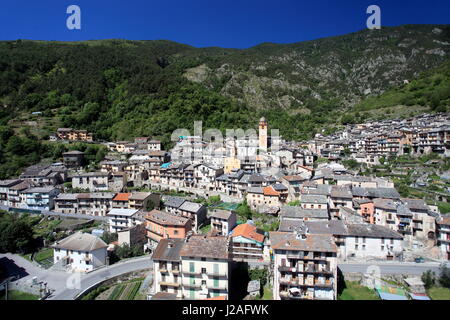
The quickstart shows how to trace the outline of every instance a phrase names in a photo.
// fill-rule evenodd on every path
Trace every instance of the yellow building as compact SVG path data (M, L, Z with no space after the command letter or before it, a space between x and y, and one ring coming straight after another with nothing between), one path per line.
M224 159L224 173L227 174L231 173L234 170L239 170L241 166L241 163L239 159L235 157L229 157Z

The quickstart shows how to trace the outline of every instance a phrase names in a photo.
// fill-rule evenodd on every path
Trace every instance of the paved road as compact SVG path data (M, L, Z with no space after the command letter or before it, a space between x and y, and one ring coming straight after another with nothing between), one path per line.
M146 257L138 258L115 264L87 274L71 274L72 278L69 279L67 284L62 291L56 292L50 297L47 299L52 300L73 300L77 295L97 283L128 272L137 271L145 269L153 268L153 262L147 255ZM72 289L74 281L76 281L80 278L80 285L76 288Z
M47 283L49 288L51 288L57 291L60 291L64 288L66 281L70 274L64 272L50 271L40 267L34 264L22 257L18 255L8 253L6 254L0 254L0 262L7 270L10 275L16 275L20 278L16 281L25 283L32 280L32 278L36 276L38 282L42 281Z
M18 255L10 254L0 254L0 261L6 268L11 275L17 275L21 278L16 281L24 282L31 281L35 275L38 282L42 281L47 283L48 287L56 291L47 299L54 300L72 300L77 295L91 286L99 282L128 272L146 269L153 268L153 262L149 256L132 259L99 269L88 274L72 273L68 273L63 271L47 270L39 267Z
M97 216L82 214L66 214L58 212L43 210L41 210L40 213L41 214L46 215L58 216L64 218L88 219L91 219L101 221L108 221L108 217L102 216ZM13 208L8 206L2 205L0 205L0 210L9 211L9 209L22 209L20 208ZM31 213L33 214L40 214L37 213Z
M342 272L351 272L366 273L369 266L373 266L375 265L379 267L382 274L395 274L416 275L420 275L427 270L431 270L437 273L439 272L439 263L407 263L409 262L401 263L381 263L377 262L375 263L339 263L338 266Z

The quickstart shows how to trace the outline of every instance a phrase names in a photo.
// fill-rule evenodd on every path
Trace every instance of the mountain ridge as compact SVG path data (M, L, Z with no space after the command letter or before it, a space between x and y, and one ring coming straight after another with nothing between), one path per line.
M385 27L380 30L361 30L350 34L286 44L260 44L247 49L231 49L216 47L198 48L168 40L122 40L114 39L73 42L52 42L28 40L0 41L0 103L7 107L0 111L0 124L18 123L24 112L41 111L48 117L40 129L42 138L58 126L85 128L93 132L101 139L127 139L137 135L155 135L167 140L171 131L180 127L191 127L194 120L203 120L206 126L221 128L253 126L253 115L263 115L289 139L306 139L323 127L335 125L346 111L350 111L366 99L383 93L417 77L423 72L440 66L450 58L450 25L406 25L396 27Z

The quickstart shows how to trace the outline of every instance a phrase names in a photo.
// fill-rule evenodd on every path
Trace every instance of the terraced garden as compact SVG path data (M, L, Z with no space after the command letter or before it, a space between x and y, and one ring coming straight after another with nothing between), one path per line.
M135 300L144 279L140 278L136 279L130 281L114 285L109 288L98 295L94 300Z

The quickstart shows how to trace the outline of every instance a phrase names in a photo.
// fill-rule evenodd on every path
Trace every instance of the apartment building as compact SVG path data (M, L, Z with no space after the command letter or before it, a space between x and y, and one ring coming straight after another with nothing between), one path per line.
M442 259L446 260L450 260L450 217L445 217L438 222L438 239L437 244L441 251L441 255Z
M237 221L236 213L226 210L222 210L216 209L210 214L211 230L213 232L217 235L223 236L227 236L230 232L236 225Z
M67 193L60 193L54 200L54 211L56 212L60 212L66 214L77 214L78 212L78 195L80 194L73 193L75 194Z
M429 207L424 200L420 199L401 198L402 203L411 211L412 215L412 221L411 225L413 234L412 234L415 238L432 240L436 240L436 214L431 211Z
M192 230L192 220L167 212L157 210L153 210L145 216L145 221L147 233L148 242L151 246L155 246L163 239L168 238L177 239L181 239L185 238L188 233Z
M64 165L68 168L76 168L82 166L84 158L84 152L83 152L75 150L74 151L64 152L63 155L63 161Z
M353 196L351 191L348 187L336 186L332 186L331 190L330 199L330 216L338 218L339 216L339 208L342 207L346 208L353 209Z
M183 297L182 282L181 263L180 252L185 242L185 239L167 239L165 238L160 240L152 255L152 259L154 263L154 288L157 293L168 293L173 294L173 298L181 299Z
M8 188L8 195L7 193L8 200L6 205L13 208L17 208L21 207L23 199L22 194L23 196L23 191L24 191L32 187L32 183L30 181L26 180L18 184L16 184Z
M72 188L77 188L92 191L90 192L107 191L108 189L108 183L110 174L106 172L89 172L87 173L81 173L73 175L72 180Z
M79 141L83 141L92 142L93 140L93 135L85 130L77 130L70 128L58 128L56 134L57 138L62 140Z
M192 221L192 229L198 232L198 229L206 219L207 213L207 209L204 205L186 200L182 198L178 197L167 197L164 203L164 206L167 212L187 218Z
M229 289L228 285L230 268L230 260L229 243L227 237L210 237L202 235L193 235L187 239L180 252L182 271L182 292L184 299L195 300L222 296L228 299Z
M131 193L117 193L112 200L112 208L122 209L126 209L129 208L129 198L131 195Z
M26 209L35 210L48 211L54 208L54 200L60 192L59 190L51 186L47 186L45 187L33 187L22 191L21 194L22 199L21 203L21 207Z
M100 162L102 172L123 172L125 167L129 164L128 163L127 161L119 160L106 160Z
M135 226L142 223L138 216L138 210L132 209L124 209L112 208L107 214L110 232L113 233Z
M262 261L264 248L265 232L256 228L253 224L245 223L237 226L233 229L230 235L232 248L232 257L233 261L241 262L245 262Z
M98 193L81 193L77 195L78 203L78 208L77 213L98 216L106 216L107 212L109 212L112 208L112 200L116 193L104 192L100 192Z
M251 187L247 189L247 202L249 206L253 209L257 209L259 207L279 207L286 202L287 196L288 198L287 188L281 184L277 184L264 187Z
M347 224L347 236L345 236L345 246L340 247L342 257L375 258L391 260L403 251L403 236L387 227L370 224Z
M129 208L139 210L146 210L149 205L149 203L153 203L154 208L159 208L161 199L160 195L148 192L134 192L136 193L132 193L128 200Z
M62 183L66 181L67 175L67 168L64 166L59 164L49 165L33 165L25 169L23 173L18 177L21 179L27 180L31 182L36 186L55 186Z
M23 180L19 179L10 179L8 180L4 180L0 181L0 204L3 205L7 206L9 205L9 201L11 190L11 188L23 182Z
M374 205L372 200L367 199L363 198L364 199L357 199L353 200L353 209L356 210L358 214L362 216L363 219L366 223L375 224L375 220L374 216L375 210Z
M273 296L274 300L335 300L337 297L337 248L331 235L318 235L308 234L306 230L292 232L269 232L269 244L272 251L274 264L274 273Z

